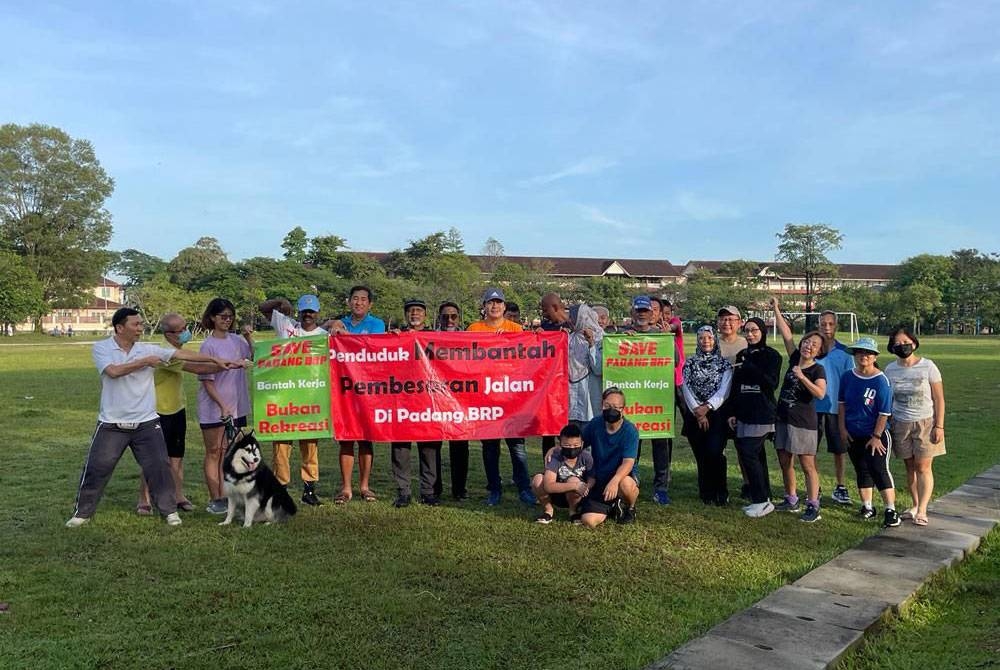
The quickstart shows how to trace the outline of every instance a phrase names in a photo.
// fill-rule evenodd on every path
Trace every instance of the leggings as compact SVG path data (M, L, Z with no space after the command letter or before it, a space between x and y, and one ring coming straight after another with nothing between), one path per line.
M851 436L848 453L856 472L857 486L861 489L873 487L880 491L894 488L894 481L888 466L891 450L891 435L887 429L880 435L882 444L887 449L885 454L872 453L871 449L866 446L871 437L867 436L859 437Z

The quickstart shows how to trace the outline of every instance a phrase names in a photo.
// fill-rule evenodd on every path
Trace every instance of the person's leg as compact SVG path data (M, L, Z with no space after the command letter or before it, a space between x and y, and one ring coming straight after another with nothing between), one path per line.
M869 449L865 449L865 459L868 463L874 485L878 489L887 509L895 510L895 484L894 479L889 469L889 463L891 456L891 439L887 430L882 432L881 439L885 454L874 453Z
M727 479L727 459L725 453L725 448L729 432L728 426L721 417L716 414L711 420L708 435L707 447L710 477L710 486L715 504L723 505L728 503L729 497Z
M915 516L923 519L927 519L927 507L933 493L934 485L934 480L932 468L933 457L924 458L914 457L913 461L916 483L916 490L917 496L915 499L917 510Z
M654 493L660 491L668 492L670 477L671 453L672 447L671 440L667 438L652 438L651 443L653 466L654 473L652 485Z
M183 458L174 458L169 458L172 476L175 487L175 497L179 506L187 503L189 506L190 502L186 497L183 492L184 473L183 464Z
M742 465L749 487L750 500L752 504L760 504L769 501L768 487L766 481L766 470L762 469L760 453L764 448L764 436L758 437L738 437L735 442L738 458Z
M505 440L510 456L512 467L512 474L515 484L520 492L530 491L530 477L527 464L526 442L524 438L506 438Z
M341 478L341 488L340 493L336 496L335 501L341 503L349 501L352 496L352 482L355 459L354 451L355 441L339 441L339 462Z
M873 509L872 503L873 483L864 452L868 450L866 445L867 441L867 437L855 438L852 437L849 444L848 453L856 472L856 481L863 509Z
M782 473L783 485L786 498L797 498L797 483L794 465L793 455L786 450L778 450L779 465Z
M920 494L915 457L911 456L908 458L904 458L907 482L907 488L911 496L912 503L911 507L907 510L907 515L912 517L919 511Z
M278 482L286 487L290 482L290 460L291 442L274 441L272 445L272 470Z
M114 469L130 440L130 434L118 430L107 424L98 424L90 444L81 475L73 517L88 518L93 516L99 501Z
M411 495L411 484L410 480L411 462L411 442L393 442L390 444L391 466L392 475L397 487L398 496L409 498Z
M819 478L816 466L816 454L799 454L799 462L803 471L805 480L806 496L807 503L812 503L815 507L819 508Z
M373 465L373 443L370 441L358 441L358 448L359 489L366 500L370 500L373 496L370 486L370 477Z
M140 484L137 501L136 513L140 515L147 515L152 514L152 510L149 489L145 478L140 477Z
M696 462L697 480L700 500L704 503L709 504L714 501L708 481L708 470L709 466L706 457L706 447L707 437L706 433L698 428L694 428L687 436Z
M433 494L436 498L440 498L443 495L442 452L443 441L430 441L425 444L433 446L437 449L434 479L434 487Z
M464 499L468 496L467 485L469 462L469 441L449 441L449 458L451 474L451 480L452 496L457 499Z
M225 450L224 445L225 438L224 427L220 425L201 429L205 448L205 455L203 465L203 469L206 486L211 501L217 500L224 497L222 485L221 464Z
M186 431L187 421L185 409L181 409L178 413L161 418L161 425L167 446L167 454L170 460L172 474L175 485L175 497L179 507L187 511L192 510L192 505L183 492L184 476L183 461L186 451Z
M300 467L300 477L304 484L315 484L319 478L318 447L318 440L312 439L299 441L301 462Z
M622 478L619 487L619 496L627 508L634 508L639 496L640 491L637 481L630 476L626 476Z
M531 487L534 494L539 502L543 507L543 513L550 515L554 515L554 507L549 496L545 491L543 486L544 474L536 474L531 481Z
M544 468L546 462L545 457L549 450L550 450L556 446L556 436L547 435L542 437L541 441L542 459L542 467Z
M162 431L157 420L142 424L133 434L130 444L134 456L142 471L142 475L149 485L151 500L163 517L177 512L177 501L175 497L175 488Z
M496 495L502 494L502 485L499 467L499 457L500 439L489 439L487 440L482 440L482 456L484 469L487 481L487 489L489 493Z
M441 442L421 442L417 444L419 463L420 490L421 500L428 503L431 499L436 500L438 496L436 492L440 486L439 481Z

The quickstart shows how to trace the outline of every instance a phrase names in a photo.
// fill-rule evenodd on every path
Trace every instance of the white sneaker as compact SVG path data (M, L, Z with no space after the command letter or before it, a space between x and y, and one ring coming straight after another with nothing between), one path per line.
M774 504L769 501L765 501L765 502L748 506L745 510L745 514L749 517L754 518L759 518L767 515L775 510Z
M182 524L182 520L180 516L177 512L173 512L166 516L166 521L167 525L172 526L178 526Z
M90 518L86 518L75 516L66 522L65 526L68 528L77 528L89 522Z

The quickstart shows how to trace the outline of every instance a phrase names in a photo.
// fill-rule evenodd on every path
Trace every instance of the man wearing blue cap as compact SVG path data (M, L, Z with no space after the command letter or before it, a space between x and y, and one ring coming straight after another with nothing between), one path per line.
M259 308L263 315L268 318L278 337L283 338L324 335L328 332L317 323L320 306L318 297L312 294L304 294L297 301L298 321L291 319L292 307L289 301L283 298L271 299L260 304ZM323 504L314 490L319 477L318 454L318 441L314 439L304 439L299 441L301 459L300 474L303 484L302 502L309 505L316 506ZM287 486L290 481L290 460L291 442L274 441L273 446L273 469L275 476L281 484Z

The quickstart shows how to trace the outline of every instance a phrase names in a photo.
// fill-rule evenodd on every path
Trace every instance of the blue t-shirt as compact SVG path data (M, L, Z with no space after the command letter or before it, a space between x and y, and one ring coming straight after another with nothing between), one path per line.
M839 401L845 408L845 423L849 434L854 437L861 437L873 434L879 415L891 415L892 395L889 381L881 371L871 377L861 377L854 369L844 374L840 382Z
M594 462L594 476L598 482L605 483L611 479L624 459L629 458L636 459L632 472L634 477L638 471L638 454L639 434L634 424L627 419L623 419L623 425L614 434L608 434L603 417L599 416L589 421L583 428L583 437L584 445L590 447Z
M815 400L815 409L817 413L828 414L835 414L839 412L838 404L840 380L846 372L852 370L854 366L853 357L848 354L841 343L836 342L834 347L823 358L817 358L816 362L823 366L826 373L827 387L825 397Z
M350 315L346 316L341 320L347 331L352 334L382 334L386 332L384 322L368 313L365 318L356 325L352 325L352 320Z

